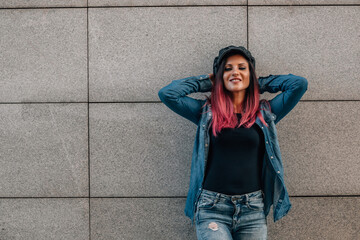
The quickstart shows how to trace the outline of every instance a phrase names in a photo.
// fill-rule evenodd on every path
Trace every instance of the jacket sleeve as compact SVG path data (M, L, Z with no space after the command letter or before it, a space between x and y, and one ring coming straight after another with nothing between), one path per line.
M270 103L272 113L276 114L275 124L278 122L292 110L299 101L306 91L308 86L308 82L306 78L298 76L291 74L285 75L270 75L266 77L260 77L258 78L260 90L260 94L266 91L271 93L275 93L279 91L283 91L268 102Z
M205 102L202 100L196 99L186 96L186 95L197 92L206 92L211 91L212 85L209 75L200 75L198 76L194 76L172 81L170 84L164 87L159 90L158 95L161 101L174 112L191 121L197 125L200 119L200 115L202 111L202 107Z

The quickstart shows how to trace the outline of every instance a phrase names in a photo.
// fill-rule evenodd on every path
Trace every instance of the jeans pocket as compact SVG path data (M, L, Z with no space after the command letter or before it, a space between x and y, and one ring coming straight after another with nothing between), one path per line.
M264 204L263 199L259 198L261 199L257 199L249 201L246 202L246 206L250 209L256 211L263 211L264 209Z
M216 196L212 196L204 195L202 194L200 197L198 205L198 208L203 209L211 209L211 208L215 207L216 203Z

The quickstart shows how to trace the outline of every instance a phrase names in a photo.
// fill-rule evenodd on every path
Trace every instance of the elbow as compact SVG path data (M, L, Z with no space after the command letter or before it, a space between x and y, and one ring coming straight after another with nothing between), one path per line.
M161 88L158 92L158 96L159 98L163 103L166 99L166 97L167 95L165 87Z
M307 91L308 87L308 80L305 78L301 76L292 75L296 78L296 80L294 86L297 90L302 92L305 93Z
M164 92L163 89L160 89L158 92L158 96L161 101L163 101L164 96Z
M299 88L305 93L307 91L308 87L308 80L306 78L302 77L300 77L298 81L299 81Z
M177 102L178 100L181 96L181 91L176 89L179 87L176 80L173 80L170 84L163 87L158 91L158 96L161 101L166 104L168 102Z
M176 99L173 95L173 90L169 88L166 86L162 88L158 91L158 96L159 98L163 103L171 101L174 99Z

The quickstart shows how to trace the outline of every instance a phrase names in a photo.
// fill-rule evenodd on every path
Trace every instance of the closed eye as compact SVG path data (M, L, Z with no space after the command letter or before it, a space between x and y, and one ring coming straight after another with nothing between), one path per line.
M227 71L231 70L231 68L225 68L225 71ZM238 68L241 70L245 70L247 68Z

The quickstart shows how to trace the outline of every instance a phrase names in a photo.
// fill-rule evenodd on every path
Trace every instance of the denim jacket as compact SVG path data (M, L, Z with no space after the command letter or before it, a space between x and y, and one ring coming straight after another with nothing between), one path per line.
M264 125L257 116L255 123L259 125L263 131L265 139L265 151L263 160L262 179L261 178L264 194L264 207L265 217L269 213L271 205L273 205L273 220L275 222L285 216L292 207L284 181L284 172L275 124L276 124L295 107L307 89L308 81L303 77L290 74L285 75L270 75L266 77L259 77L258 80L260 88L260 93L266 92L275 93L279 91L282 92L269 101L271 108L270 110L265 103L261 102L261 113L268 126ZM190 218L193 222L198 200L202 189L209 148L209 129L212 117L211 106L202 107L206 101L185 96L195 92L206 92L211 91L212 85L209 75L199 75L172 81L170 84L162 88L158 93L160 100L173 111L197 125L196 135L193 150L191 166L190 182L184 211L186 216Z

